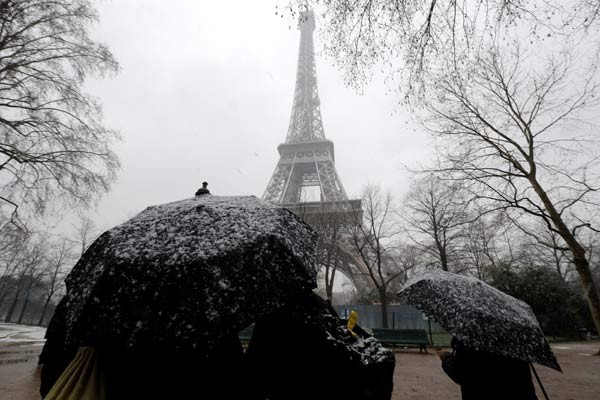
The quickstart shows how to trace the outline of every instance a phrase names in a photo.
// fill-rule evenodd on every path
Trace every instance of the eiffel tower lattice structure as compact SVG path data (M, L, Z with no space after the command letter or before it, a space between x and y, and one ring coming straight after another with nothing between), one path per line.
M299 26L301 33L295 90L291 116L286 141L278 146L280 157L274 172L263 195L263 200L285 207L300 216L313 226L330 222L359 221L362 215L361 199L350 200L347 196L335 166L334 143L325 137L320 108L313 43L313 33L315 29L315 19L312 10L300 13ZM357 257L353 256L349 246L343 238L337 245L344 260L341 269L354 281L355 286L368 284L363 278L368 272ZM318 199L306 199L305 188L318 188Z
M295 212L304 214L311 213L311 210L325 207L330 211L347 211L351 209L360 209L360 200L349 200L335 167L334 143L325 138L318 93L313 41L313 32L315 28L315 19L312 11L307 11L300 14L299 27L301 33L294 101L286 141L278 146L280 157L279 161L263 195L263 200L283 206ZM319 200L310 199L307 201L305 188L319 187Z

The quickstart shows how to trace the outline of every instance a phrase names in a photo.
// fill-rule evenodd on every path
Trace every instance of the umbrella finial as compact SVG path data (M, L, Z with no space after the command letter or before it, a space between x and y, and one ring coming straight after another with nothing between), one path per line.
M202 188L198 189L195 194L195 196L199 196L207 194L210 194L210 192L207 187L208 183L205 181L206 182L202 182Z

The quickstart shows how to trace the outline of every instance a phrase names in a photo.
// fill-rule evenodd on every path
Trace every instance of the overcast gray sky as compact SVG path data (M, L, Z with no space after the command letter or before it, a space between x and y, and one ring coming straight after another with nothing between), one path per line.
M275 15L276 1L251 1L203 2L188 0L107 0L97 2L101 20L95 28L95 37L108 45L120 63L121 71L116 77L89 82L88 91L102 100L106 124L122 133L123 140L116 148L123 164L118 181L97 207L95 220L104 228L109 228L149 205L173 201L192 196L204 179L214 195L252 194L261 197L278 160L277 145L285 140L293 100L299 36L295 21ZM320 43L317 30L315 37L317 52L317 71L322 114L326 137L335 142L337 170L349 195L355 198L366 182L377 183L393 191L399 199L406 189L409 178L402 165L414 165L430 155L427 135L415 129L408 115L398 104L398 95L386 94L390 90L380 79L367 86L362 96L344 85L342 74L332 66L333 62L319 55Z

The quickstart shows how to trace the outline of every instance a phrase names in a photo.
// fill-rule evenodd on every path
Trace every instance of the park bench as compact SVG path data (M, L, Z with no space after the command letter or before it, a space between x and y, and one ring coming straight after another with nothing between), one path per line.
M419 346L420 352L427 352L426 346L431 344L426 331L421 329L398 329L372 328L371 330L375 338L384 346L409 346L407 345Z

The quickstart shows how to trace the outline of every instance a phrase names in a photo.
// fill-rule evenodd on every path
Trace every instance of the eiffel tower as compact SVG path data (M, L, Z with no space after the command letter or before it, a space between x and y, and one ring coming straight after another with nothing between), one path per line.
M343 214L347 218L349 214L360 212L360 200L349 200L335 167L334 143L325 138L318 93L313 41L313 32L315 28L315 18L312 10L300 13L299 26L301 33L295 91L290 121L286 141L278 146L280 157L279 161L263 195L263 200L280 205L298 214L310 223L316 223L325 214ZM308 199L309 188L318 189L318 199Z

